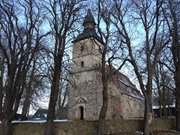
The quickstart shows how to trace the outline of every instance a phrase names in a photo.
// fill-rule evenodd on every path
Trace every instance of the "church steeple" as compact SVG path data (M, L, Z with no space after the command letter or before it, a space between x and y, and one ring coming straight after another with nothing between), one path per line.
M93 37L94 38L99 41L99 42L103 44L103 42L99 36L97 35L96 30L96 25L94 17L92 14L91 10L89 8L86 15L84 18L83 26L84 28L83 32L77 36L77 38L72 42L78 42L78 41Z
M95 26L96 24L93 16L90 9L89 8L86 16L85 16L83 24L84 28L84 30L94 30L95 32Z
M95 20L90 10L88 10L87 13L84 18L82 26L83 30L82 33L79 34L74 41L72 55L72 70L71 74L72 80L75 85L72 85L69 95L69 99L71 99L69 103L69 114L68 114L70 119L77 119L94 120L98 119L99 110L98 110L101 105L100 103L99 105L100 98L103 96L99 95L102 92L97 90L101 89L101 85L98 85L97 76L100 76L100 68L102 59L102 55L100 51L103 46L103 44L100 37L97 35L96 30L96 25ZM92 92L91 96L88 95Z

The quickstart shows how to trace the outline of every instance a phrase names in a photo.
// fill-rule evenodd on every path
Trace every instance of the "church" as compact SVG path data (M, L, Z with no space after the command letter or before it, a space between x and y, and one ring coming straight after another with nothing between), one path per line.
M84 29L82 33L77 36L73 43L73 53L72 57L73 62L72 71L72 75L71 80L73 85L70 86L69 94L68 107L68 119L75 120L98 120L103 101L102 98L102 86L100 66L101 66L102 55L100 52L100 48L103 48L103 43L101 39L96 32L96 24L93 16L90 10L88 10L87 14L84 19L83 25ZM122 72L117 71L111 77L108 81L108 108L106 114L106 120L121 119L127 119L142 118L144 114L144 99L142 95L135 85L130 81L128 77L121 73Z

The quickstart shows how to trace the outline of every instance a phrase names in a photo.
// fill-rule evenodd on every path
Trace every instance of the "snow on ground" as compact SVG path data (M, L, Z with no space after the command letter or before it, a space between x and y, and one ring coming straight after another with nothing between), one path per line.
M32 120L20 121L16 120L11 122L14 124L17 123L46 123L48 121L44 120ZM54 120L54 122L70 122L71 120L64 119L62 120ZM0 125L2 123L0 120Z
M11 122L14 124L15 123L45 123L47 121L45 120L41 120L35 121L31 120L23 121L18 121L16 120Z

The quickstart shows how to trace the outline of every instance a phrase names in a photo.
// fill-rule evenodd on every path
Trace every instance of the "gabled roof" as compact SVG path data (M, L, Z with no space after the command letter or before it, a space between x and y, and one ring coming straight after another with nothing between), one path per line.
M112 72L112 81L116 87L120 90L121 93L131 97L134 98L141 100L144 100L144 97L143 96L133 83L131 82L127 76L120 72L115 69L115 67L111 66L113 65L109 66L107 64L107 69L109 69L109 72Z
M116 86L119 90L120 88L121 93L137 99L142 100L144 99L143 95L141 94L139 90L134 86L136 85L133 85L131 81L130 81L128 77L123 74L119 72L119 73L113 76L113 82Z

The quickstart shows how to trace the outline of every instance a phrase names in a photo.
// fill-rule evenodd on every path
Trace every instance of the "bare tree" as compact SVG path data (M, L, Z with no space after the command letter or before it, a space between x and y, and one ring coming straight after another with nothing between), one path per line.
M111 18L112 16L111 11L113 8L111 1L105 0L98 0L97 3L97 27L98 33L102 42L103 47L99 46L99 48L101 55L101 64L100 68L102 85L102 105L99 116L98 127L98 135L105 134L103 133L104 123L105 118L106 120L106 115L108 107L109 96L108 95L108 84L113 75L117 73L124 65L126 61L126 59L123 59L124 54L120 54L122 45L117 39L114 43L112 40L116 37L112 27L112 22ZM116 62L116 67L117 68L113 67ZM102 29L102 25L103 23L103 27Z
M51 26L54 40L53 50L54 48L53 55L53 65L51 90L49 104L47 120L48 126L45 131L45 135L51 135L55 134L53 130L53 121L55 118L55 109L59 92L60 86L60 80L61 76L62 68L63 57L65 52L65 48L68 38L67 38L73 29L75 22L79 19L78 16L79 12L82 7L82 2L85 0L69 0L65 1L49 0L45 5L45 7L48 12L50 16L48 19L50 26Z
M25 99L23 104L22 113L23 117L25 118L26 117L29 110L31 101L32 93L33 90L31 89L33 80L35 79L33 79L35 72L34 73L35 68L35 62L34 60L32 69L29 80L28 85L25 90L26 91L25 94Z
M32 64L30 70L28 71L27 76L25 82L25 86L24 91L22 97L22 102L20 103L22 107L22 119L26 120L29 115L30 107L31 106L37 109L38 105L39 99L42 95L45 91L46 93L49 82L48 75L47 65L42 59L41 54L40 52L32 62ZM44 56L42 57L47 57L46 53L43 53Z
M102 56L101 57L101 71L102 89L102 106L100 110L98 126L98 135L104 134L103 133L103 121L105 120L108 107L108 81L106 69L106 57L108 48L108 44L110 33L110 15L107 9L103 8L104 4L105 1L98 0L98 25L97 23L98 28L98 32L100 35L101 39L103 42L103 48L100 48ZM105 22L106 31L104 33L102 30L100 26L100 25L102 21ZM106 11L106 15L105 13Z
M180 32L180 28L179 30L180 22L180 12L179 8L180 2L179 0L170 1L172 0L166 0L164 4L163 10L164 12L164 16L167 22L167 24L169 28L169 32L172 39L171 44L171 49L173 57L174 64L175 68L174 77L176 88L175 87L176 91L176 130L180 130L180 38L179 40Z
M70 73L71 65L70 67L71 63L70 65L70 59L68 56L67 60L64 60L62 68L62 72L63 71L61 75L60 82L60 86L58 98L57 103L57 114L61 114L64 110L66 107L66 105L68 97L69 90L69 86L72 85L70 79L71 74ZM60 115L59 117L61 117Z
M159 116L162 117L167 118L168 115L170 115L170 105L173 105L174 103L175 90L174 89L174 78L173 80L172 75L173 73L166 68L163 64L166 61L162 62L158 62L157 66L156 64L155 76L154 83L155 81L156 88L154 88L154 92L157 93L158 96L154 96L154 101L157 106L157 102L158 102L159 108Z
M4 102L1 105L2 109L0 113L2 117L2 134L6 135L10 135L12 131L11 128L11 122L17 111L18 110L22 95L24 90L26 77L29 70L31 66L32 62L39 50L41 43L42 38L48 34L42 34L40 31L40 27L42 23L40 16L40 9L35 1L29 0L31 1L11 1L11 2L2 0L0 3L0 12L2 13L1 20L0 24L1 28L0 50L2 51L5 63L4 64L4 68L5 76L3 80L3 90L2 95L0 100ZM25 24L19 23L20 18L18 16L20 12L25 18Z
M158 34L162 33L162 38L164 37L161 28L162 24L163 24L161 20L161 13L162 1L160 0L154 0L148 1L150 0L136 1L126 2L122 0L114 0L113 23L116 28L123 43L127 46L128 54L129 55L128 60L133 67L137 78L139 83L140 88L144 95L145 99L145 111L144 116L145 120L144 127L144 133L145 135L149 135L150 134L149 125L151 124L152 118L152 94L153 78L154 74L155 66L159 60L159 57L164 46L166 46L169 41L170 40L164 41L161 44L157 43L158 39ZM135 24L135 22L133 23L126 20L126 16L127 18L128 16L129 11L131 16L128 17L130 18L134 15L133 20L138 20L137 23L138 24L142 27L145 35L144 40L142 47L139 51L142 59L139 62L137 59L134 50L132 39L129 33L128 25L131 23L131 24ZM144 66L142 66L142 61L144 64ZM131 11L128 10L131 9ZM151 7L156 7L154 8Z
M4 60L1 50L0 51L0 112L2 112L2 106L3 100L2 102L3 94L3 84L4 70ZM2 118L2 114L0 117L0 121Z

